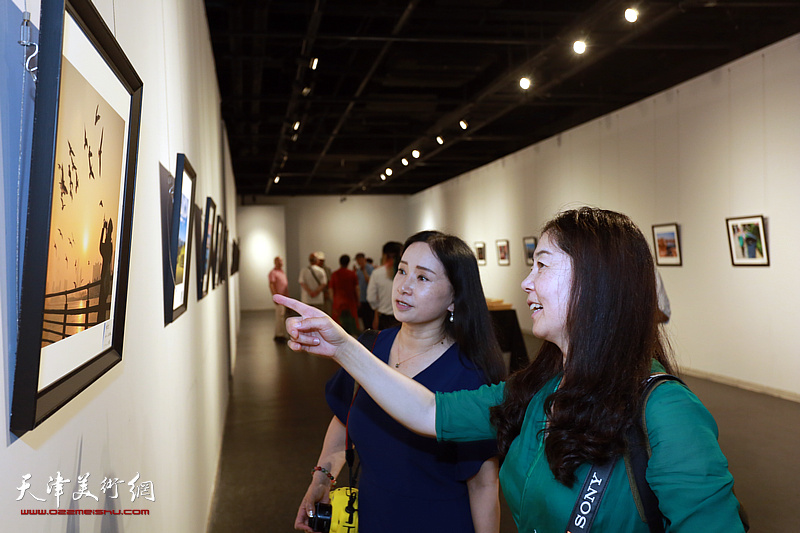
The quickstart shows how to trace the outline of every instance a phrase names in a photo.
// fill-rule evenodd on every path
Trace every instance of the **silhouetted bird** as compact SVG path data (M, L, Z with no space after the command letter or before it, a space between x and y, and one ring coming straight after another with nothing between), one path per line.
M104 127L101 131L101 137L100 144L98 150L98 160L99 176L102 177L102 145L103 143Z
M59 234L62 239L63 239L63 235L61 230L59 229L57 229Z
M96 179L93 171L92 162L92 158L93 154L91 150L91 148L89 148L88 160L89 170L89 178L92 179Z
M103 204L102 199L99 203L99 206L102 207L103 207Z
M86 149L88 146L88 139L85 126L84 127L84 148Z
M61 205L61 206L62 211L65 207L65 204L62 197L61 199L60 197Z
M73 156L74 158L75 154L71 146L71 144L68 140L69 154L72 158Z
M94 124L96 125L99 120L101 117L99 114L99 103L98 106L96 108Z

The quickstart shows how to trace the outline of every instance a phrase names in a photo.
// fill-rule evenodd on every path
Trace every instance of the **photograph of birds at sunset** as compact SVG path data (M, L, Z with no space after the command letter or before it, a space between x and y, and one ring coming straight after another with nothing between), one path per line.
M125 121L67 59L63 57L60 88L63 105L59 106L55 158L54 180L46 280L42 347L46 346L105 322L112 316L115 266L117 261L125 132Z

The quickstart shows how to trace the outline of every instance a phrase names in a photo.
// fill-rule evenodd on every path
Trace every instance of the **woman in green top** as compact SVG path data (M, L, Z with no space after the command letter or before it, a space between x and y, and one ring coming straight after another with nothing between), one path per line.
M469 391L435 395L383 365L319 311L278 296L275 300L298 311L302 317L287 320L291 348L331 357L343 366L387 412L416 432L446 440L464 441L495 438L504 460L500 473L501 487L520 531L534 533L584 532L568 520L590 467L620 456L625 448L624 434L636 417L644 381L652 371L673 371L658 328L656 286L650 249L640 230L623 214L598 209L584 208L562 213L544 226L530 275L522 282L533 321L533 333L545 341L535 360L504 383ZM690 391L675 381L657 387L646 407L647 431L652 450L646 478L658 499L667 532L743 532L727 462L717 443L717 428L710 414ZM593 525L593 532L646 533L649 529L638 514L621 458L613 471Z

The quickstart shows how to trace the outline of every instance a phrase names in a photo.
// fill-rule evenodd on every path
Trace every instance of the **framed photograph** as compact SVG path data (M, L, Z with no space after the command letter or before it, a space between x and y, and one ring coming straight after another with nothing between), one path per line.
M509 241L506 239L496 241L497 250L498 258L498 264L502 266L510 265Z
M232 241L230 272L231 276L235 274L239 271L240 251L239 243L238 238Z
M23 259L19 330L10 427L17 436L33 429L121 361L128 286L131 233L143 83L90 0L67 0L64 4L52 3L42 10L38 69L25 244Z
M486 249L485 242L475 242L475 251L477 259L478 265L487 265L486 253Z
M760 215L746 217L726 218L726 226L732 263L735 266L769 266L769 260L764 217Z
M652 226L654 248L656 264L659 266L682 266L682 260L679 233L679 227L677 223L670 223L668 224L661 224Z
M169 249L166 263L167 267L164 271L164 291L165 325L170 323L180 316L187 309L188 299L188 283L191 260L191 232L196 178L196 174L192 166L184 154L178 154L176 164L176 174L171 196L171 211L169 221Z
M216 205L211 197L207 197L203 228L201 251L202 255L199 267L199 275L198 299L204 297L208 292L211 275L211 266L213 257L212 253L214 249L213 247L214 227L216 216Z
M213 288L215 288L221 283L222 279L221 273L223 249L224 244L223 240L224 226L224 222L221 215L217 215L214 243L214 248L212 252L213 257L212 266L212 280Z
M523 247L525 255L525 259L526 265L531 266L534 264L534 254L538 241L537 237L530 236L528 237L523 237Z

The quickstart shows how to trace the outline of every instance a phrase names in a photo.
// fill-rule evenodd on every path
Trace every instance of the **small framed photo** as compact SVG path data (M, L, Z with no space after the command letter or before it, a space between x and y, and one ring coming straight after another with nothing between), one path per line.
M534 254L538 241L536 237L531 236L523 238L523 245L525 256L525 261L528 266L532 266L534 263Z
M726 218L726 226L732 263L735 266L769 266L769 259L765 227L765 221L762 215L745 217Z
M475 251L477 259L478 265L482 266L487 264L486 253L486 247L485 242L475 242Z
M191 261L191 235L190 231L193 226L193 221L196 174L185 154L178 153L176 164L176 175L173 181L170 210L171 210L168 227L169 232L167 242L168 246L164 276L165 325L170 323L186 311L188 303L188 284Z
M496 240L498 259L498 264L502 266L510 265L509 241L506 239Z
M202 299L208 293L211 276L211 268L213 257L212 253L214 249L213 236L214 238L214 226L216 218L216 204L211 197L207 197L206 202L204 222L202 229L202 237L200 249L202 253L198 267L198 299Z
M652 227L656 264L659 266L682 266L682 260L679 233L679 227L677 223L653 225Z

